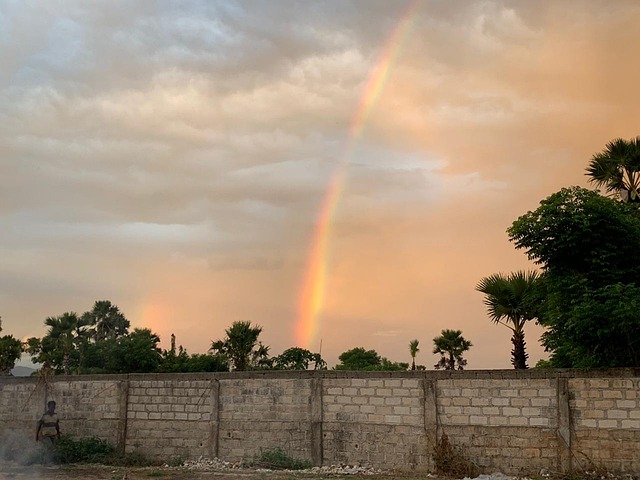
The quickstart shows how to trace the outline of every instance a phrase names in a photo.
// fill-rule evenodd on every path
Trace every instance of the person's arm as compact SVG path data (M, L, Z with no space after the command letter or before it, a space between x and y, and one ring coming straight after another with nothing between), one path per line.
M59 420L56 420L56 424L57 438L59 439L61 435L60 432L59 424Z
M35 439L36 443L39 439L39 436L41 428L43 423L42 419L41 418L38 422Z

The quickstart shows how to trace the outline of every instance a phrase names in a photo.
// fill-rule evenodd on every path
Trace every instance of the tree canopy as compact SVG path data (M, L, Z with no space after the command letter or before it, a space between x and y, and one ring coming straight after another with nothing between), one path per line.
M461 355L472 346L471 342L465 339L462 335L462 331L458 330L443 329L440 336L433 338L434 348L432 353L441 355L438 363L434 366L436 369L455 370L463 370L467 362Z
M507 231L517 249L524 249L530 259L540 266L544 273L538 291L538 321L547 328L542 338L543 346L551 352L550 365L557 367L619 367L640 365L640 317L637 306L640 301L640 213L635 205L616 201L580 187L565 188L542 201L539 208L518 218Z

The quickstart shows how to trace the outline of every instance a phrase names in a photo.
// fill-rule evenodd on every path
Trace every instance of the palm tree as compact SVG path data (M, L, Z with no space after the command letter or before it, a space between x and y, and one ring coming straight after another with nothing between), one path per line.
M268 362L268 353L269 347L257 341L262 329L260 326L252 327L249 321L243 322L239 321L232 324L232 326L225 330L226 338L221 340L214 341L211 346L210 350L221 354L230 360L234 370L243 371L253 367L260 367L267 366Z
M519 271L505 276L499 273L484 278L476 285L476 290L485 294L484 302L487 307L489 317L497 324L501 324L513 331L512 340L513 347L511 364L517 369L527 369L527 357L524 327L526 322L537 317L534 293L540 279L539 273L532 271Z
M411 370L414 371L416 370L415 359L416 356L419 351L418 344L419 346L419 342L417 339L413 339L415 340L410 341L409 346L410 354L412 358L412 361Z
M93 336L95 341L102 341L108 339L114 339L127 334L130 324L129 320L120 312L118 307L107 300L96 301L91 311L84 313L82 317L87 323L93 327Z
M607 192L618 193L624 202L640 203L640 136L627 141L619 138L607 143L605 150L594 155L588 165L586 175L590 177L589 181L600 187L605 187Z
M436 369L455 370L457 365L457 370L462 370L468 361L462 358L462 354L472 346L471 342L463 338L461 330L454 330L446 329L442 331L440 336L433 339L434 345L433 353L442 355L439 361L435 366Z
M76 342L76 332L78 328L79 318L75 312L68 312L56 317L46 317L44 324L49 327L46 335L42 340L43 350L49 350L50 355L59 357L60 352L62 359L60 365L64 374L66 375L70 374L70 358Z

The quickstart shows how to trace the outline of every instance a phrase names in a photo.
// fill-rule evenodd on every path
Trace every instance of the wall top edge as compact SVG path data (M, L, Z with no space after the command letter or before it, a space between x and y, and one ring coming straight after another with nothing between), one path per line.
M206 380L261 379L370 379L376 378L441 380L450 379L546 379L569 378L621 378L640 377L640 368L628 368L582 370L578 369L538 369L516 370L486 370L442 371L374 372L333 370L317 371L263 371L229 372L179 373L123 374L61 375L49 376L46 382L93 381L159 380ZM0 385L8 383L30 383L43 380L38 375L27 377L0 376Z

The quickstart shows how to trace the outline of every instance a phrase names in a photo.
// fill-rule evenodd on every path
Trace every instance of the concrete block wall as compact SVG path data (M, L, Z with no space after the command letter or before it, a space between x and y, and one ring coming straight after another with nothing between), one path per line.
M330 464L345 463L355 463L369 465L384 464L393 469L414 469L429 462L428 453L423 447L425 431L424 424L424 407L422 379L414 378L345 378L328 378L323 381L322 389L323 415L323 441L324 461Z
M629 472L640 472L640 378L586 378L586 379L569 379L569 389L572 394L570 400L574 437L572 448L575 453L574 462L579 469L589 464L602 465L609 465L617 470Z
M293 457L311 459L311 380L298 378L263 378L252 378L221 379L219 394L219 425L218 429L219 447L217 454L222 458L238 461L259 455L261 451L280 448Z
M138 451L151 456L164 458L209 456L212 448L211 421L213 407L212 398L212 383L216 381L209 378L188 377L184 378L161 375L132 375L128 382L128 389L126 401L126 414L127 418L125 448L126 452Z
M311 460L315 464L359 464L387 469L426 471L433 470L433 448L442 434L485 471L501 471L508 474L538 473L541 469L562 472L599 468L613 472L640 474L640 369L598 371L536 370L523 371L409 372L258 372L50 377L46 382L37 378L0 378L0 443L7 432L21 431L31 439L47 399L57 400L63 431L78 436L100 436L129 452L137 451L167 461L173 457L196 458L202 455L233 461L249 459L263 451L280 448L293 457Z

